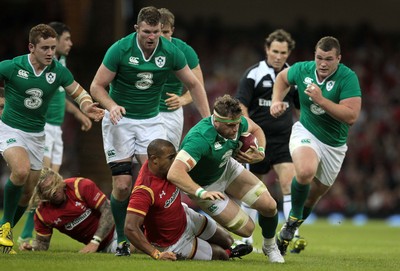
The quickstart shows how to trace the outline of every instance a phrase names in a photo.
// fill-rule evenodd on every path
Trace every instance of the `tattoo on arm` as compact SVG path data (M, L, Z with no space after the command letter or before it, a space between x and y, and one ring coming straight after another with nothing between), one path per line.
M114 220L112 214L111 208L109 200L105 200L103 204L101 205L99 210L101 214L98 227L96 231L95 235L98 236L103 239L105 238L112 228L114 224Z

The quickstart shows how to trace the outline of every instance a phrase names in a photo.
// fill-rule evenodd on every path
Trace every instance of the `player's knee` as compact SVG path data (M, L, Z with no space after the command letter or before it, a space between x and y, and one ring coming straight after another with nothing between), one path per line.
M116 199L121 201L126 199L130 194L132 185L132 177L131 173L132 168L130 162L120 162L118 163L109 163L110 168L111 168L113 179L113 183L112 192L114 196Z
M219 226L218 226L217 230L215 234L211 240L213 241L213 243L217 244L222 247L222 248L227 249L233 244L234 240L232 236L224 229Z
M271 197L269 193L263 193L263 195L254 203L253 208L254 208L264 216L269 217L271 217L275 215L277 210L277 204L274 198Z
M303 183L311 183L311 182L314 177L316 173L316 169L310 166L303 166L296 170L296 178L298 182Z
M11 177L12 182L17 185L21 185L25 184L29 176L30 172L30 167L19 166L12 168Z

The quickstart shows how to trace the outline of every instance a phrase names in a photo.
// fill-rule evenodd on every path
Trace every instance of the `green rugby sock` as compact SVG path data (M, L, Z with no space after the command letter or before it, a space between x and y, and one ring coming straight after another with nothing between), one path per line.
M29 238L33 238L34 222L34 217L35 209L30 209L32 210L27 211L26 220L23 230L20 236L23 239Z
M127 241L127 239L124 233L125 219L127 211L126 212L129 201L129 197L124 201L120 201L116 200L112 194L111 197L111 201L110 199L111 204L111 208L115 223L117 235L118 243L125 241Z
M292 201L292 208L290 214L291 217L294 217L298 219L303 219L303 211L304 205L309 193L310 188L310 184L303 185L297 182L296 178L294 177L292 181L291 187Z
M23 186L18 186L13 184L9 178L5 184L4 191L3 211L4 210L3 216L0 222L0 225L5 224L3 223L9 222L12 228L14 225L14 217L17 209L18 203L20 199L22 194Z
M262 236L265 238L269 239L274 237L275 236L275 232L278 225L278 212L272 217L266 217L262 215L259 212L258 221L260 226L262 230Z

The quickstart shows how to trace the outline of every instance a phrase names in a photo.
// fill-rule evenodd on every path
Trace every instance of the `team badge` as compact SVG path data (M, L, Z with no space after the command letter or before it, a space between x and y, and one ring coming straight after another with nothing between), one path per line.
M165 65L166 59L166 57L164 56L159 56L155 58L155 64L160 68L161 68Z
M56 78L56 74L51 72L47 73L46 74L46 81L50 84L54 83L54 82Z
M326 83L326 87L327 91L333 90L331 89L334 87L335 81L329 81Z

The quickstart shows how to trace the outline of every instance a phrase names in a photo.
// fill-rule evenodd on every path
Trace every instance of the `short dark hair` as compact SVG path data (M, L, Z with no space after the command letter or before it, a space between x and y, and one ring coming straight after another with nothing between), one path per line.
M166 8L160 8L159 11L161 14L161 18L160 22L165 26L166 25L173 27L174 27L175 19L175 17L173 13Z
M60 36L65 32L71 32L69 27L65 24L61 22L54 21L47 24L50 26L57 32L58 36Z
M34 45L38 44L40 40L40 38L46 39L51 38L57 38L57 34L55 30L53 28L46 24L40 24L31 28L30 32L29 33L29 42Z
M339 55L341 54L341 50L339 40L334 37L330 36L326 36L326 37L321 38L316 45L315 49L319 48L325 52L331 51L332 49L336 49L337 53L337 55Z
M164 152L164 148L171 148L175 149L174 145L169 141L164 139L158 138L159 139L154 139L154 140L150 142L147 148L147 154L149 158L153 155L157 156L161 156Z
M144 22L148 24L149 25L154 26L160 23L161 18L161 14L157 8L153 6L147 6L149 7L145 7L140 10L137 19L137 24Z
M238 99L229 95L230 94L224 94L226 95L217 98L214 104L214 109L220 116L224 117L233 118L237 118L237 117L242 115L242 110L240 106L240 103Z
M282 29L278 29L268 35L265 40L265 45L268 49L270 47L273 41L283 42L287 42L288 46L288 50L291 51L295 48L295 41L292 39L291 34L286 31Z

